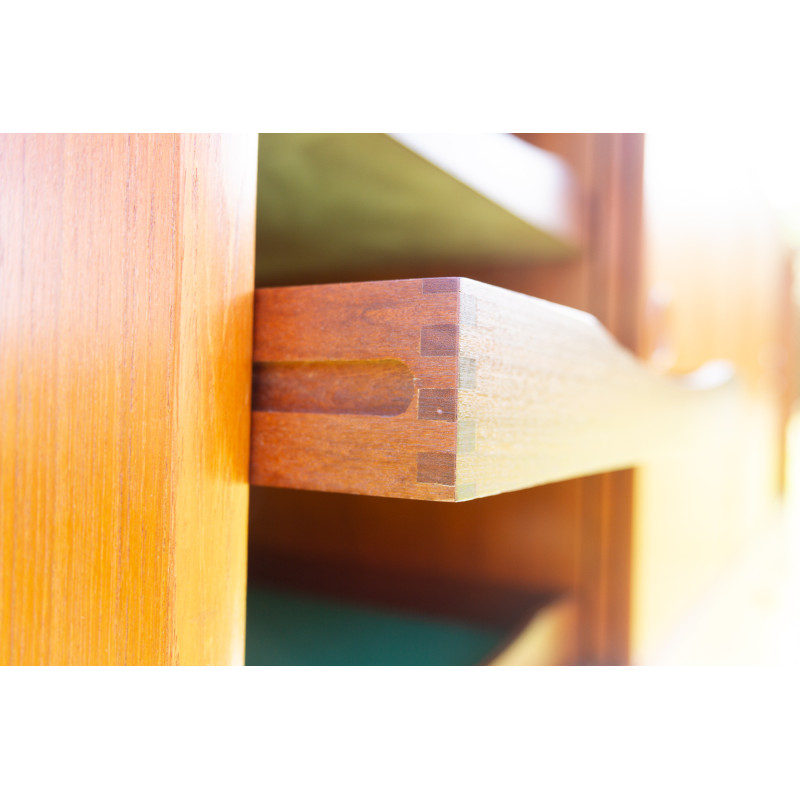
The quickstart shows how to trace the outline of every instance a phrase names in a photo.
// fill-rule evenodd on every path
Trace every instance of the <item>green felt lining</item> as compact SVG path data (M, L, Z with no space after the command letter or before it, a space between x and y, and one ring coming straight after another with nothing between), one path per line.
M407 614L283 591L253 587L248 590L246 660L248 666L355 665L468 665L481 663L506 639L503 631L470 626L415 614Z
M344 268L360 267L380 270L386 263L422 260L507 259L562 259L574 257L577 249L558 231L525 220L385 133L272 133L259 136L257 220L256 286L270 286L280 276L297 276L298 271L329 278ZM522 155L520 169L527 163L536 147L514 140ZM471 155L478 160L483 155L480 148ZM537 153L537 159L554 157Z

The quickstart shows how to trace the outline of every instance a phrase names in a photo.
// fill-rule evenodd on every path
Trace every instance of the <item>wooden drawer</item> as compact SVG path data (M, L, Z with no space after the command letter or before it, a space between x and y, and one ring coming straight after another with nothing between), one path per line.
M288 559L272 553L251 576L248 605L247 663L254 665L464 665L475 664L518 665L556 665L574 662L577 631L577 610L575 601L569 597L428 575L359 567L353 563L316 559Z

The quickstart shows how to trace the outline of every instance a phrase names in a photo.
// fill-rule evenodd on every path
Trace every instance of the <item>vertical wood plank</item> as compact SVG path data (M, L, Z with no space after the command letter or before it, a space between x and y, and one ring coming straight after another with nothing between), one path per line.
M576 213L582 232L583 254L575 271L578 281L570 300L552 296L531 282L530 293L578 307L595 315L621 343L638 355L642 353L644 270L642 251L642 221L644 141L643 134L527 134L525 138L560 155L571 166L579 188ZM580 662L591 664L625 664L630 658L631 582L631 549L634 534L632 513L638 470L622 470L577 480L581 510L576 582L580 596Z
M243 657L249 394L256 156L256 139L169 135L73 136L7 136L0 139L0 471L0 664L133 664L238 663Z
M177 638L180 664L244 663L247 536L249 491L250 401L252 374L252 317L254 282L257 136L238 138L183 135L181 145L183 193L182 270L180 309L180 352L178 426L180 453L176 507Z
M641 354L645 282L642 244L644 165L644 135L632 133L596 134L588 138L589 158L586 178L589 185L587 260L589 285L588 308L622 344L636 354ZM632 585L631 568L631 549L634 537L633 507L636 489L637 470L622 470L590 477L584 481L583 509L584 521L581 564L583 601L582 662L618 665L630 663Z

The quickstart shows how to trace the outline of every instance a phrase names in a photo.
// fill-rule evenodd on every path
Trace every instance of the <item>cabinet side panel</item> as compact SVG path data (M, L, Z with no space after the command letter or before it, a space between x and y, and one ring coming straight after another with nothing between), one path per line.
M2 233L0 348L3 413L1 447L2 615L0 662L8 664L169 664L175 659L173 560L173 421L170 413L175 382L175 247L178 141L173 137L78 136L9 136L0 144L0 229Z
M177 634L180 664L243 664L244 658L250 408L252 361L257 136L182 136L182 215L180 313L180 363L178 373L177 449L180 455L177 474L176 523Z
M209 516L200 505L188 520L185 497L189 472L204 480L232 481L235 474L246 480L246 445L237 452L205 430L223 426L224 403L213 427L185 395L189 376L199 388L206 377L199 365L224 326L219 319L239 315L247 328L247 310L230 303L230 253L217 264L194 242L192 259L184 254L192 227L186 221L194 195L202 196L212 170L195 169L186 181L181 152L188 144L176 136L117 135L15 136L0 139L0 552L0 664L174 664L192 649L180 620L192 582L202 578L180 566L180 551L191 534L193 543L215 534L219 519L239 520L229 507ZM230 468L215 473L192 454L195 449L213 448ZM231 643L219 644L207 625L202 640L216 642L212 660L231 661ZM194 613L203 621L216 588L195 599ZM236 236L246 241L253 224L253 199ZM205 235L221 237L225 219L214 215ZM248 403L247 381L224 387ZM214 309L202 304L202 292L218 295ZM228 503L246 507L246 489ZM194 324L195 340L184 332ZM226 602L215 596L213 608Z

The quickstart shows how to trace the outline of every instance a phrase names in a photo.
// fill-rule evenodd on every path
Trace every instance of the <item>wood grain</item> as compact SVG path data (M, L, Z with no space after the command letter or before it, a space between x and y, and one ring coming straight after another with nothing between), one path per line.
M409 405L404 383L400 385L399 404L406 410L391 416L352 413L343 389L340 413L254 411L252 425L251 480L252 484L423 499L453 499L453 477L446 476L448 458L451 472L456 450L456 423L432 407L435 398L425 391L456 390L458 363L455 337L458 301L457 292L441 292L439 283L427 284L422 280L281 288L257 291L255 305L254 360L257 364L324 362L362 364L384 359L402 362L414 376L414 393ZM322 380L325 387L337 384L343 377L335 374Z
M455 278L433 284L418 280L271 289L257 291L254 358L259 362L394 359L406 364L414 376L416 395L403 413L383 418L332 409L316 414L290 411L254 412L251 481L257 484L421 499L466 500L636 464L658 452L682 447L707 433L709 416L720 416L731 375L724 365L712 365L680 385L649 373L588 314L475 281Z
M254 137L154 135L15 136L0 139L0 433L0 575L0 664L241 664L243 657L256 143Z
M585 251L589 286L587 308L628 351L641 358L644 320L646 268L643 243L645 135L633 133L590 135L583 141L587 151L582 175L587 188ZM632 604L637 600L632 595L631 552L635 539L634 512L638 471L628 469L588 477L583 481L582 512L584 517L580 560L581 612L580 662L619 665L630 663L630 625Z

